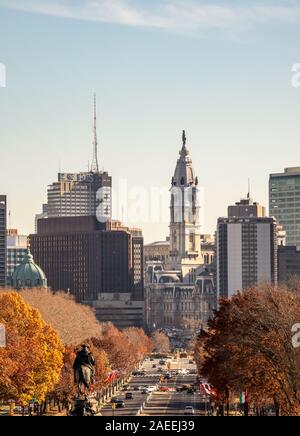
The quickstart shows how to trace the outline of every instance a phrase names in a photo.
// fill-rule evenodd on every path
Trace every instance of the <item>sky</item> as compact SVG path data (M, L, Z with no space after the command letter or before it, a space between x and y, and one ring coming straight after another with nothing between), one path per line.
M300 1L252 0L235 1L205 0L0 0L0 194L7 194L12 227L18 228L22 234L34 231L34 218L46 200L47 186L56 180L59 170L66 172L86 171L92 158L93 93L97 92L99 149L100 166L112 174L116 200L119 204L118 189L126 181L131 201L138 189L146 196L155 188L169 188L181 144L181 133L184 128L187 133L187 145L205 198L202 217L202 233L211 233L215 230L217 218L226 215L226 207L247 194L248 178L251 178L251 193L254 199L268 206L268 175L290 166L300 166L300 88L292 87L292 66L300 62ZM146 242L165 238L168 232L168 219L131 219L126 215L126 222L143 227ZM122 218L122 208L130 207L123 204L116 207L115 218ZM163 216L168 217L168 198L162 204ZM1 86L4 69L6 73L6 87Z

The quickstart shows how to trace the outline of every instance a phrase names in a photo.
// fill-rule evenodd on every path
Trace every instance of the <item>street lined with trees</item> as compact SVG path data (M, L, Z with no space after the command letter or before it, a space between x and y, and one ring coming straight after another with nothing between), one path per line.
M142 329L132 328L121 331L111 324L102 324L98 322L92 309L77 303L72 297L61 293L54 294L47 290L33 289L18 293L11 290L4 290L0 292L0 323L5 327L6 335L6 346L0 349L0 402L13 402L20 406L26 407L30 404L40 404L39 412L46 411L48 404L57 404L59 412L68 408L76 392L76 386L74 382L73 365L77 352L83 342L88 345L96 361L95 373L91 390L96 393L133 371L145 358L152 351L152 342Z
M228 408L233 399L245 392L245 413L247 414L250 405L259 412L272 404L276 414L289 415L300 415L299 401L300 397L300 349L293 346L292 335L292 327L300 321L300 291L292 292L284 286L275 288L267 284L263 284L238 293L230 299L221 299L219 309L216 313L214 319L210 321L208 332L202 332L195 346L195 356L200 374L207 378L216 391L215 401Z

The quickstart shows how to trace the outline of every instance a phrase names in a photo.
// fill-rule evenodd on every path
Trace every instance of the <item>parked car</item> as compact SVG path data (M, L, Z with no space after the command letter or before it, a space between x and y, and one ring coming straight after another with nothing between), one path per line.
M116 408L125 408L126 406L124 401L122 400L118 400L115 402Z
M186 406L184 410L184 415L194 415L195 413L194 408L191 406Z
M127 392L125 396L125 399L128 400L133 400L133 394L131 392Z

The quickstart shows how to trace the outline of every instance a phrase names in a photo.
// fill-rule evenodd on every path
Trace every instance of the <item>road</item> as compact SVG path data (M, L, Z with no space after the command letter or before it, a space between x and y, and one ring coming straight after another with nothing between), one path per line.
M164 372L168 371L167 367L159 364L159 359L151 360L146 360L142 368L146 372L145 376L133 377L129 384L129 392L133 393L133 400L125 400L126 392L120 392L117 397L125 402L126 407L122 409L117 409L113 412L111 404L105 405L102 410L102 416L133 416L138 414L143 404L145 405L140 415L149 416L176 416L183 415L186 406L192 406L195 411L195 415L204 415L205 411L204 400L198 391L193 395L186 392L176 392L176 388L183 385L190 385L196 383L196 374L192 374L186 375L182 374L177 376L174 375L172 379L159 384L161 374L157 371L161 366L164 370ZM189 359L177 359L172 361L171 366L171 370L186 369L195 373L196 368L195 364L190 364ZM158 385L158 389L162 386L172 390L167 392L162 392L158 390L148 395L142 394L141 389L147 385L149 386ZM155 364L156 368L152 368Z

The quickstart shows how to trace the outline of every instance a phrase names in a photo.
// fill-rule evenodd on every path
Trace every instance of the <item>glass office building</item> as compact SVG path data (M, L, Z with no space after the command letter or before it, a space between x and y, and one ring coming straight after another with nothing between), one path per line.
M283 173L271 174L269 182L269 200L270 216L274 216L277 220L279 224L283 226L286 233L286 245L300 247L300 167L295 167L293 168L287 168Z

